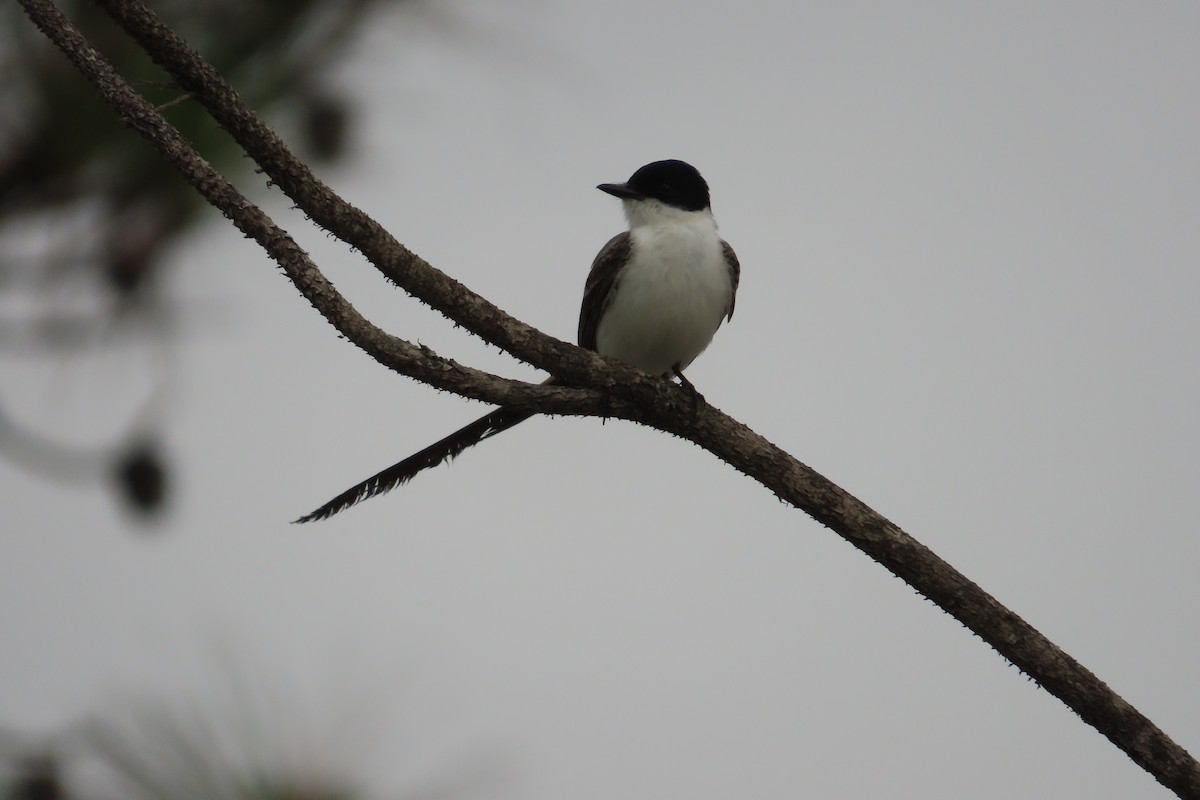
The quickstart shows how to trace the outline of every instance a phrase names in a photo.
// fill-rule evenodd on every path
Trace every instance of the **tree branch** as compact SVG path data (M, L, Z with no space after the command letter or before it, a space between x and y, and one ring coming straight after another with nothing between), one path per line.
M516 381L464 366L438 355L428 348L391 335L369 322L333 287L294 240L207 163L152 105L134 91L50 2L27 7L31 17L112 105L123 122L145 137L209 203L222 212L237 228L260 244L306 298L341 333L379 361L397 371L441 389L493 403L560 413L598 413L601 409L595 392Z
M375 220L337 195L290 152L278 136L244 104L237 92L174 31L141 3L109 2L98 2L177 82L180 88L192 94L285 194L316 223L362 253L386 277L457 324L524 361L574 382L581 382L596 365L599 357L549 336L512 317L408 250ZM614 390L638 373L631 370L617 380L604 381Z
M932 552L862 502L735 420L706 404L693 414L689 399L671 384L554 339L515 319L412 254L367 215L344 201L318 180L247 107L215 71L141 3L130 0L96 0L101 6L195 97L311 219L363 253L387 278L467 329L517 357L577 385L601 388L614 394L608 413L673 433L698 444L842 536L965 625L1045 689L1055 695L1179 797L1200 799L1200 765L1174 741L1078 662ZM208 166L154 109L133 92L48 0L20 0L30 17L65 53L130 127L138 131L212 203L276 260L299 290L342 334L385 366L434 386L478 399L546 413L597 414L603 411L597 393L586 390L532 385L469 369L380 330L356 312L285 233Z

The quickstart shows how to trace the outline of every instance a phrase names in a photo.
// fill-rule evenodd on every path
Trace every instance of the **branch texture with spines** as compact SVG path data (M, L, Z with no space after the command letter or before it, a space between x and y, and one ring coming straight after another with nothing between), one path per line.
M706 404L692 414L688 398L671 384L566 344L516 320L409 252L375 222L324 186L241 101L236 92L177 35L141 3L130 0L96 1L225 128L265 172L311 219L366 256L388 279L467 329L525 361L575 385L601 389L612 395L604 404L596 391L522 383L465 367L382 331L357 313L285 232L211 169L153 108L132 91L48 0L19 0L31 18L67 55L129 126L148 139L201 193L278 262L298 289L343 335L385 366L439 388L477 399L542 413L609 415L639 422L697 443L842 536L965 625L1045 689L1055 695L1179 797L1200 799L1200 766L1184 749L1065 652L910 536L862 502L735 420Z

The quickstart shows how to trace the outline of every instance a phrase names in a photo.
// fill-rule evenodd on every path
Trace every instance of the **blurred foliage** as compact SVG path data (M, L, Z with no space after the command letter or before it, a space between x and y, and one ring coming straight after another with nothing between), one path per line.
M171 247L186 230L208 216L205 204L140 138L130 133L79 74L12 3L0 11L0 350L36 351L37 357L77 357L129 338L153 342L170 336L180 309L166 300L160 279ZM350 121L350 104L327 81L331 67L379 5L405 0L160 0L154 9L204 55L257 111L270 119L285 116L297 131L301 154L313 160L333 160L344 153ZM133 86L153 102L217 169L234 179L251 165L229 138L94 3L64 0L59 4L71 20ZM162 420L143 416L128 437L112 445L95 480L108 482L138 518L152 518L168 498L168 462L160 446ZM6 413L5 381L0 381L0 454L26 463L39 438L28 423L18 432L12 415ZM83 462L58 443L35 455L45 476L57 472L43 467L57 458ZM77 465L63 462L59 474L77 474ZM8 453L10 442L20 442L23 454Z
M163 694L143 687L111 698L99 710L48 734L34 735L0 726L0 800L351 800L374 797L392 797L419 800L509 796L509 765L495 757L464 756L430 774L430 765L411 753L378 746L392 738L372 715L387 706L393 692L368 697L368 707L355 697L361 686L353 684L353 695L343 695L336 683L318 696L285 688L287 671L256 678L245 673L244 665L194 690L177 687ZM386 788L397 780L392 767L407 764L406 789L399 793Z
M282 711L249 727L235 715L188 713L157 703L126 701L124 706L110 709L107 720L96 720L36 745L23 746L19 736L6 731L0 753L0 797L4 800L160 800L351 800L368 796L364 789L354 787L355 779L327 753L289 754L278 743L295 732L296 721ZM305 739L320 741L319 731L305 731ZM324 749L336 749L336 743L325 742Z
M38 755L24 758L10 770L13 774L4 791L3 797L7 800L65 800L66 796L62 782L58 761L51 756Z

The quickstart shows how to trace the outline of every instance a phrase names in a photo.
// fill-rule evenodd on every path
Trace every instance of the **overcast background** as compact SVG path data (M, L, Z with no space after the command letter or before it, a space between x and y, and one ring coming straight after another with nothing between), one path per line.
M707 398L892 518L1071 653L1194 753L1200 750L1197 499L1200 194L1200 4L1177 2L813 3L458 1L378 17L338 80L361 104L353 158L326 178L422 256L525 321L572 340L583 281L594 252L624 224L618 202L592 188L665 156L692 161L711 183L716 216L744 266L736 316L688 373ZM624 423L538 418L391 494L316 526L287 522L484 411L389 373L336 336L260 251L215 215L179 252L174 296L222 311L173 342L169 449L178 468L171 516L159 532L138 534L103 490L67 490L0 462L0 717L29 734L54 732L128 691L207 699L232 679L274 684L286 722L279 748L310 763L345 768L388 797L473 774L455 796L543 798L684 797L1162 798L1170 795L1115 748L952 620L831 533L694 446ZM103 437L145 387L146 345L71 363L0 362L5 401L25 422ZM389 330L477 367L538 377L414 303L260 187L252 189L366 314Z

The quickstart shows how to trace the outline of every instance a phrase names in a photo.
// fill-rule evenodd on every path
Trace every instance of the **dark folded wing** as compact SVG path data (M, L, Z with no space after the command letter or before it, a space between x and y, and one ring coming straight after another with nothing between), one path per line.
M618 281L618 274L629 258L632 245L631 234L627 231L613 237L598 253L591 267L585 286L580 315L578 330L578 346L595 351L597 345L596 340L598 325L613 295L613 291Z
M723 252L729 271L732 291L729 308L727 313L726 318L731 320L733 314L736 301L736 296L740 280L740 263L733 249L728 242L722 241Z

